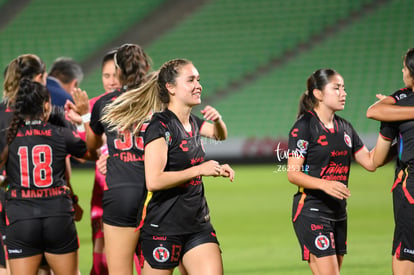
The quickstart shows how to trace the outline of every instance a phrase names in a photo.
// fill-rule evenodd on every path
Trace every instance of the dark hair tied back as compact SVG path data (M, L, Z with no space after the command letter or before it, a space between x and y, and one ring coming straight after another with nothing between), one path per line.
M299 107L299 111L297 117L299 117L306 112L311 110L317 106L318 102L314 95L313 90L317 89L322 91L329 82L331 77L338 74L335 70L327 68L319 69L312 73L307 80L307 89L300 99Z
M414 79L414 48L409 48L411 49L408 49L404 57L404 63L405 65L408 69L411 77Z
M19 84L19 89L16 96L16 100L14 106L15 111L18 115L23 117L27 117L31 119L39 119L43 114L43 109L44 103L49 101L50 97L49 93L46 88L41 84L37 82L32 81L24 77Z

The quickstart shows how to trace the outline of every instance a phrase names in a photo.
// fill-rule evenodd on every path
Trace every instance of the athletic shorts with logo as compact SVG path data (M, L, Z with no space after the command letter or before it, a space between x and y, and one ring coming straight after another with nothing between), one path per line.
M302 259L308 262L310 253L318 257L322 257L334 255L343 255L347 253L346 238L347 240L347 220L335 221L328 220L320 217L310 217L302 214L298 216L296 220L293 224L298 239L302 250Z
M142 253L145 259L150 265L152 268L159 269L170 269L178 266L180 261L185 253L197 246L206 243L214 243L219 244L216 234L212 226L211 229L196 233L191 234L179 235L157 236L142 232L140 236Z

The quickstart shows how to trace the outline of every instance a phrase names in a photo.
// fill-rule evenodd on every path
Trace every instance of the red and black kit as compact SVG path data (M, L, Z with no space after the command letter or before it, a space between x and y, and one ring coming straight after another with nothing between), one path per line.
M396 255L397 259L414 261L414 236L413 232L414 224L414 159L414 120L403 121L387 123L382 122L380 133L382 137L388 140L397 140L397 164L395 174L395 180L392 188L393 196L393 201L395 228L394 233L392 255ZM394 95L402 90L408 93L398 99L395 104L401 106L414 106L414 93L409 89L405 88L400 90L393 94Z
M107 144L109 157L107 161L107 165L106 184L103 197L103 221L107 224L126 227L137 227L139 223L144 202L147 193L145 185L144 160L144 149L143 134L147 125L143 125L138 136L134 136L130 131L120 131L109 129L107 125L100 120L103 115L104 107L108 105L126 90L118 90L104 95L95 102L91 114L90 127L95 134L100 136L105 133L107 140Z
M211 242L218 243L214 230L210 222L209 210L204 193L204 188L201 175L178 186L165 190L156 191L149 194L150 199L147 205L146 214L142 230L142 247L145 258L153 268L171 268L177 265L179 260L186 251L201 243ZM146 131L144 140L146 145L158 138L163 138L168 146L168 158L165 171L181 171L204 162L205 153L199 131L205 121L191 114L190 121L192 128L191 132L186 131L174 113L167 109L154 115ZM164 252L164 258L158 257L157 250Z
M326 128L314 111L308 111L296 121L289 134L289 157L299 157L304 159L303 167L288 168L301 171L313 177L341 182L347 186L349 177L351 161L354 155L365 146L350 123L337 115L334 116L334 128L330 129ZM320 190L308 189L299 186L298 191L294 196L292 216L295 230L301 244L304 260L308 260L309 252L319 257L330 255L342 255L346 253L346 221L347 217L346 206L346 200L340 200L333 197Z
M76 230L73 221L73 208L69 189L66 185L65 176L65 161L67 153L80 158L86 154L87 150L85 142L73 131L67 128L57 126L37 120L24 122L26 123L20 126L14 139L10 145L6 169L9 186L7 193L6 212L7 225L6 232L6 244L10 258L26 257L44 252L38 245L40 233L41 239L47 252L54 253L66 253L75 251L78 247ZM74 225L65 232L66 237L59 242L58 247L52 241L63 237L56 228L64 221ZM26 236L22 244L22 234L28 230L38 231L39 235L33 235ZM53 234L40 228L46 226L57 231Z

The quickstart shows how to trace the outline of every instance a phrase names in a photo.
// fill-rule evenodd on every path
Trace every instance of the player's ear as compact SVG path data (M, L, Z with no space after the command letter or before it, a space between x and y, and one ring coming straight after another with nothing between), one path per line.
M166 83L166 87L170 95L174 95L175 93L175 85L171 83Z
M44 104L43 108L44 112L44 113L47 117L51 112L52 108L51 102L50 101L46 101Z
M314 97L320 101L322 101L323 97L323 93L322 91L318 89L314 89L313 91Z

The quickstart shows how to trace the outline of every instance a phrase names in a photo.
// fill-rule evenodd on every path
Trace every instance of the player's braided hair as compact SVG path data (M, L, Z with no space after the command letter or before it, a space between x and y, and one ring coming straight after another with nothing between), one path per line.
M126 87L127 90L137 88L140 86L145 76L148 72L150 68L150 58L139 45L133 44L124 44L118 48L114 58L115 63L117 68L121 69L120 80L121 84Z
M6 146L1 154L0 161L4 163L7 158L8 152L8 147L13 141L17 134L19 128L24 122L27 119L33 120L34 119L41 119L44 115L44 108L43 110L44 103L50 100L50 96L45 86L37 82L34 82L27 78L23 78L19 83L19 88L17 92L15 100L12 106L14 110L12 119L8 127L6 140L7 142Z
M32 81L29 79L23 78L20 82L20 84L13 107L14 109L13 117L8 129L7 136L7 144L10 144L12 142L16 135L19 127L25 119L33 120L36 119L41 119L44 115L44 103L50 101L50 96L45 86L37 82Z
M3 96L6 101L14 101L17 92L19 88L19 81L23 78L33 79L36 75L40 74L44 74L46 70L45 66L42 60L37 56L33 54L24 54L14 59L9 63L5 72L4 82L3 87Z
M297 117L299 117L308 111L309 111L316 107L319 103L317 99L314 95L313 90L317 89L322 91L326 85L330 82L331 77L338 74L335 70L327 68L319 69L312 74L307 80L307 90L302 95L300 99L299 107L299 111Z
M176 83L176 79L179 73L179 69L184 66L192 63L191 61L184 59L174 59L167 62L161 67L159 71L158 82L159 93L160 101L165 104L168 104L170 100L169 95L169 93L166 87L167 82L168 83L174 84Z

